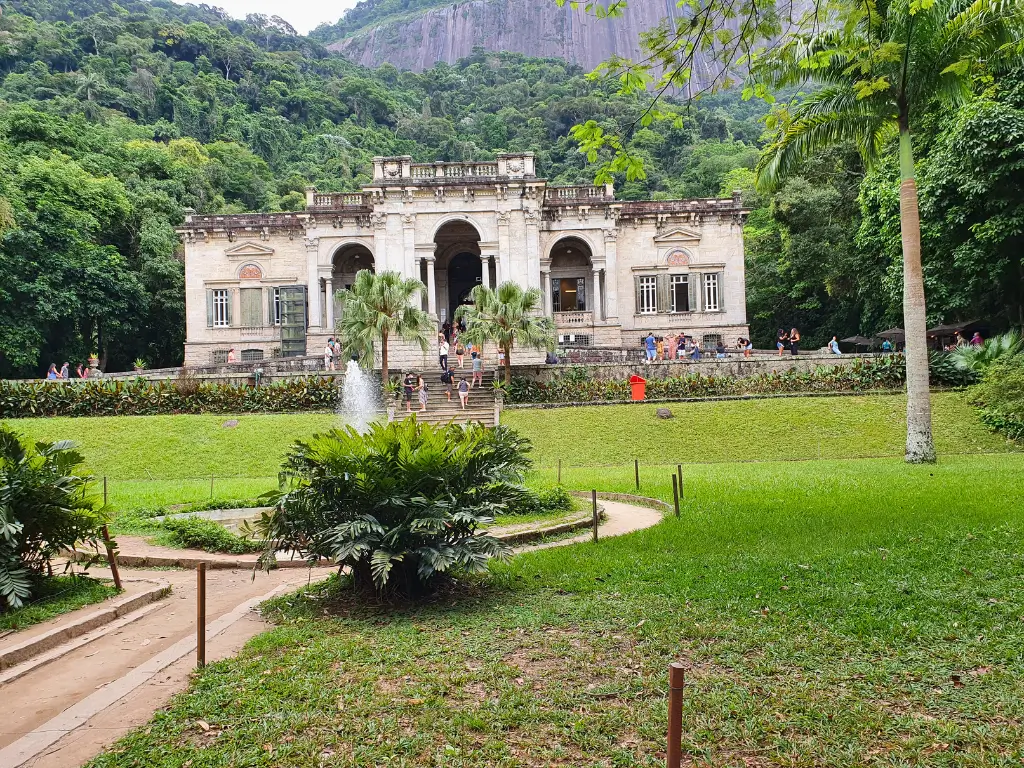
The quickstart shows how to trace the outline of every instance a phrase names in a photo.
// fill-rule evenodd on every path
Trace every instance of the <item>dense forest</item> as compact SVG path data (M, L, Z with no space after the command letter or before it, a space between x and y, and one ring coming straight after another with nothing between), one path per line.
M442 64L418 75L386 65L369 71L329 52L276 17L253 15L236 21L207 6L181 6L162 0L13 0L3 5L0 39L0 376L39 376L49 362L80 361L96 350L109 370L125 369L139 356L153 366L180 362L183 340L183 273L175 230L189 207L201 212L298 210L307 183L325 190L351 191L367 180L372 155L409 154L418 160L488 158L501 151L534 150L541 173L556 183L589 181L595 172L567 134L572 125L591 118L629 136L630 150L644 159L647 179L617 185L619 195L631 199L708 196L743 188L753 211L748 228L748 312L757 342L767 345L777 325L799 324L813 345L836 333L871 332L900 321L898 201L893 167L883 166L866 177L853 152L822 156L771 198L754 193L751 173L761 148L765 105L726 94L692 105L676 105L685 119L639 128L644 101L615 95L615 85L594 80L562 61L478 52L453 66ZM919 136L930 309L936 320L986 315L1003 324L1020 321L1023 191L1013 179L1024 161L1024 81L1019 74L991 84L985 97L952 115L935 114Z

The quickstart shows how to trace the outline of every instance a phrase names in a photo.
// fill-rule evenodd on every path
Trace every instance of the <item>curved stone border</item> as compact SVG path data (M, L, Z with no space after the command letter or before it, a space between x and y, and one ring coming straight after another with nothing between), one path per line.
M665 512L673 512L673 506L669 503L656 498L625 493L607 492L598 491L598 498L613 501L617 501L629 503ZM592 491L570 490L570 494L578 497L590 499Z
M95 638L84 636L96 629L121 619L128 619L127 623L141 617L142 613L132 616L133 612L170 594L171 584L147 579L134 579L130 581L149 583L155 585L138 594L116 600L108 606L86 614L77 620L31 638L0 651L0 670L6 670L52 650L57 651L29 667L19 670L13 670L0 674L0 683L6 683L45 663L52 661ZM81 638L79 643L69 642Z
M793 398L894 395L905 394L905 388L895 389L887 388L855 391L773 393L754 394L720 395L699 397L649 398L640 401L626 400L571 401L567 402L505 404L503 409L510 410L550 409L569 407L628 405L686 403L693 403ZM932 387L931 392L960 391L960 388L940 388Z
M532 542L546 537L588 528L592 526L593 519L591 513L586 513L565 522L541 528L535 528L517 532L495 535L495 538L512 545ZM598 512L600 520L605 518L604 508L598 504Z

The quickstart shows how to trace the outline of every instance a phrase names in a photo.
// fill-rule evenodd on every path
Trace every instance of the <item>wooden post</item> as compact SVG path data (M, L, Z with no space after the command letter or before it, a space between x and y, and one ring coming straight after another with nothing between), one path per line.
M200 562L197 567L197 667L204 668L206 659L206 562Z
M121 590L122 586L121 580L116 559L116 554L108 531L108 527L105 523L102 527L102 534L104 541L108 562L116 589Z
M678 478L676 474L672 474L673 497L675 517L680 518L680 496L679 491Z
M683 476L681 468L681 464L677 464L677 471L678 481L679 495L680 501L684 500L685 496L684 495Z
M592 512L593 516L592 520L593 536L593 540L596 544L598 540L599 517L597 501L597 492L596 489L592 491Z
M640 490L639 464L638 459L634 459L635 479L635 484L636 490Z
M108 499L107 476L103 476L103 505L105 509L109 501Z
M561 485L562 481L562 461L559 457L558 461L557 478L557 484Z
M682 712L683 694L685 682L684 667L677 662L672 662L669 667L668 737L667 750L667 768L680 768L681 763Z

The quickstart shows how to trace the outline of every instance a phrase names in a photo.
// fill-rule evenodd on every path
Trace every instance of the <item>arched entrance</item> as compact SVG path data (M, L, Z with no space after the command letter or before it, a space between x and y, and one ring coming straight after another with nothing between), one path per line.
M456 310L461 304L468 303L468 296L473 287L481 283L483 276L479 233L473 225L463 219L446 223L434 235L437 303L439 318L443 321L452 319Z
M559 240L550 250L550 285L546 287L550 294L551 309L555 313L595 311L593 298L596 294L594 281L592 254L590 247L583 239L569 236Z
M332 258L332 277L330 285L332 308L333 312L325 321L333 332L333 322L340 318L340 306L335 295L338 291L350 288L354 281L357 273L362 270L375 271L375 265L374 256L367 246L359 243L351 243L342 246L335 252ZM327 308L327 301L322 305Z

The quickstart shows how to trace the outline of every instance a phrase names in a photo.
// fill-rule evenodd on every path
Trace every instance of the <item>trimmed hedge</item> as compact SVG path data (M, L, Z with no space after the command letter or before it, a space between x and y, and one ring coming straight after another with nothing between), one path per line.
M820 366L811 372L786 371L742 377L708 375L698 372L681 376L647 380L646 395L648 399L668 399L741 395L887 390L903 388L905 379L905 360L901 354L867 359L857 359L851 365ZM507 391L508 403L607 402L628 401L632 398L628 380L599 380L591 378L585 367L571 367L551 382L541 383L514 377ZM933 355L931 366L932 384L960 387L970 382L968 375L949 364L947 355Z
M16 418L66 416L88 416L284 412L333 409L337 404L338 390L333 378L310 377L278 382L255 387L244 384L201 382L191 379L152 382L144 379L78 382L0 382L0 419Z

